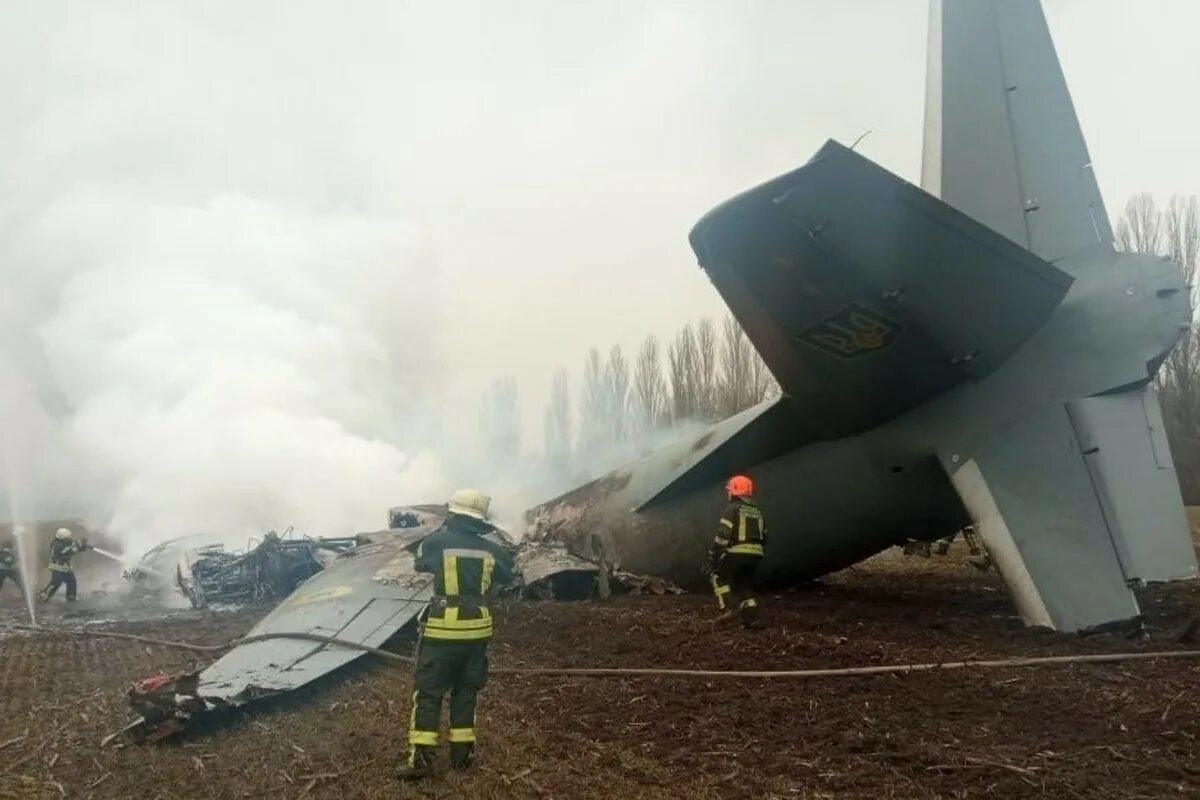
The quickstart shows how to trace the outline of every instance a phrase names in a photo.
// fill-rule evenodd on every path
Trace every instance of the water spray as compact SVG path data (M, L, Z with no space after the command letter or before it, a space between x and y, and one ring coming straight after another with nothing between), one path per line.
M12 530L17 559L17 568L20 576L22 592L25 600L31 625L35 628L38 624L34 599L34 558L33 536L26 528L15 523ZM20 508L18 502L18 486L16 469L11 452L9 453L6 462L9 492L10 510L14 521L20 518Z
M104 549L92 546L89 548L98 554L118 563L123 563L123 558L120 556Z

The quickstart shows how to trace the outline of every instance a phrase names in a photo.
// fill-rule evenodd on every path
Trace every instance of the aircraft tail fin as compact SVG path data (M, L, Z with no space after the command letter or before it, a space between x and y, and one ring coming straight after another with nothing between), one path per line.
M932 0L922 186L929 192L1051 263L1098 243L1112 243L1113 235L1080 126L1039 0Z

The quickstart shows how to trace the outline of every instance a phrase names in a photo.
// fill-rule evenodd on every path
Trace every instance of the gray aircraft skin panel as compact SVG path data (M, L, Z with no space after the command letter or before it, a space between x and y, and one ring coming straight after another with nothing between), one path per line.
M1138 606L1130 593L1093 484L1085 463L1066 407L1053 402L1042 408L1029 410L1016 425L995 431L990 439L975 446L970 461L954 469L952 480L1001 572L1026 623L1067 630L1085 629L1138 615Z
M1039 0L933 0L931 7L930 46L922 184L931 193L1052 263L1096 244L1111 244L1113 237L1090 158Z
M1127 581L1156 582L1197 578L1195 551L1189 536L1178 535L1189 528L1156 394L1152 386L1141 390L1078 399L1067 405L1092 482L1098 495Z
M429 534L437 522L433 522L401 533L372 534L377 539L332 562L328 567L305 582L251 630L247 636L286 632L308 633L350 640L371 647L378 647L418 615L433 596L432 576L415 573L412 554L405 548ZM236 706L263 696L297 688L360 657L363 651L306 641L279 639L240 645L200 673L199 695L209 700Z
M689 237L702 265L766 361L785 393L805 411L794 420L791 445L857 434L881 424L967 380L977 380L994 371L1049 319L1072 285L1071 277L972 219L835 142L829 142L804 166L721 205L699 222Z
M944 204L832 145L808 165L722 205L700 222L691 239L697 256L782 385L785 395L531 510L530 525L578 553L594 535L623 568L700 588L703 559L724 500L722 483L736 471L752 476L772 534L762 573L811 577L844 567L911 537L933 539L979 523L1025 621L1076 631L1138 616L1131 584L1196 576L1198 570L1152 383L1157 369L1192 320L1189 293L1178 266L1163 257L1117 252L1043 14L1036 0L946 0L934 3L924 183ZM874 344L839 364L811 346L811 324L843 323L857 307L898 323L901 333L878 329ZM964 238L992 253L980 262L951 247L929 248L925 240L931 216L964 234L961 211L1004 245L972 232ZM934 364L938 355L951 358L976 347L980 364ZM991 315L1024 304L1009 330ZM957 273L962 286L940 278Z

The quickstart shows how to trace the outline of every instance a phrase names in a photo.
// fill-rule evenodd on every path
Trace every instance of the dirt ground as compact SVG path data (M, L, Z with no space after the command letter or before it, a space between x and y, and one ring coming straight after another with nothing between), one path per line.
M181 651L111 640L11 634L0 640L0 798L339 798L597 798L1026 798L1200 798L1200 659L810 680L595 679L494 676L480 708L481 766L468 774L444 774L421 786L401 786L391 775L404 741L411 684L405 670L367 659L317 685L166 745L99 748L100 740L129 720L122 691L135 677L202 666L195 656ZM1149 641L1055 635L1021 628L997 576L977 573L958 560L887 555L803 590L764 597L768 630L753 632L714 627L709 597L632 597L587 604L515 603L501 609L491 662L498 666L643 666L774 669L958 660L974 658L1183 648L1176 640L1200 608L1200 586L1158 589L1141 597L1154 637ZM116 629L201 642L218 642L245 632L263 611L177 613L165 619L111 625ZM0 602L0 626L18 617L21 606L8 588Z

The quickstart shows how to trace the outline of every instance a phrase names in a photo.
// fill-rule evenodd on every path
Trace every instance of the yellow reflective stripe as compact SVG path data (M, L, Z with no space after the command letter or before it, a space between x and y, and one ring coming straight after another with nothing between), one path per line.
M443 552L443 573L445 593L448 596L454 596L459 594L458 567L458 557L449 553Z
M727 551L732 554L764 555L764 549L762 545L758 543L746 543L732 546Z
M733 529L734 525L732 521L723 517L720 521L720 524L729 528Z
M449 606L443 609L441 616L430 616L426 621L426 627L434 627L444 629L471 629L490 628L492 624L490 612L486 607L479 607L480 618L472 619L464 619L460 618L461 609L456 606Z
M426 621L426 628L435 628L445 630L470 630L489 629L493 626L490 618L471 620L450 620L432 617Z
M491 628L478 630L449 630L433 628L427 626L423 634L426 639L463 641L484 640L491 638L493 632Z
M50 571L67 572L73 571L70 565L61 565L52 563L49 566Z
M495 558L489 552L483 560L482 576L481 581L481 594L487 594L491 585L492 575L495 565Z
M746 542L746 515L739 513L738 519L737 542Z
M755 599L749 598L740 602L740 608L748 608L757 607L757 603Z
M728 538L718 535L714 540L715 543L721 546L726 546L731 542Z
M438 733L435 731L426 731L418 730L416 726L417 706L417 700L419 695L419 691L414 691L412 699L412 709L410 715L409 741L410 745L417 746L436 746L438 743Z
M415 746L437 746L438 742L438 736L437 732L413 730L409 732L409 744Z
M449 741L452 743L474 743L476 740L474 728L451 728L449 731Z

